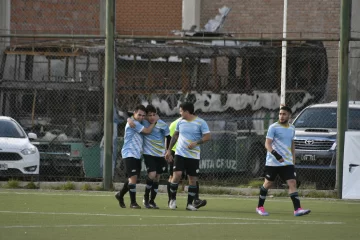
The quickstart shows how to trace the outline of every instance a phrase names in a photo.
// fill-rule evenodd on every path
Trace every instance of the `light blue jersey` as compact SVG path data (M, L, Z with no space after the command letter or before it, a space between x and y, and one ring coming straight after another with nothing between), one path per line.
M126 124L124 138L124 143L122 149L122 158L126 158L131 157L135 158L140 159L141 157L143 146L143 136L141 132L144 128L144 126L134 119L133 118L133 122L135 123L135 128L131 128L128 123Z
M163 121L158 119L157 123L150 134L144 134L144 154L151 155L151 156L164 157L165 155L165 137L170 135L170 131L168 125ZM151 125L149 121L145 120L142 122L145 128L147 128Z
M200 146L197 146L192 149L189 149L188 146L191 142L193 142L201 140L204 134L211 133L207 124L202 118L196 117L194 120L190 121L184 119L180 119L176 127L176 132L179 132L179 137L177 141L177 145L176 149L175 154L188 158L196 159L200 159Z
M278 152L283 158L284 162L280 163L270 152L267 152L266 162L266 166L280 166L293 165L293 157L291 149L293 140L295 135L295 129L294 125L290 124L286 126L277 122L270 125L266 138L272 139L272 148Z

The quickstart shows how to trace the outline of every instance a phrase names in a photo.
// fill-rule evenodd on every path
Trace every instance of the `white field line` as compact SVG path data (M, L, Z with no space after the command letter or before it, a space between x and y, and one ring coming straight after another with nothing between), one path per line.
M69 192L42 192L36 191L32 192L2 191L0 189L0 194L6 194L29 195L36 195L55 196L59 196L94 197L110 197L114 196L115 192L112 194L97 194L98 192L89 193L73 192L75 193ZM303 198L307 200L312 200L312 203L324 204L324 202L331 204L343 204L348 205L346 204L353 205L351 204L359 205L360 201L356 200L343 200L333 199L311 198ZM259 197L256 196L252 197L244 196L234 197L230 195L220 196L219 197L210 195L203 195L205 199L209 199L232 200L248 200L253 201ZM290 200L285 197L278 198L267 197L267 201L284 202L289 202ZM159 193L158 196L164 198L168 195L164 193ZM187 198L187 195L180 194L177 198ZM313 201L318 200L320 201Z
M269 222L273 223L276 222L281 223L292 222L290 223L303 224L344 224L344 222L329 222L315 221L293 220L285 220L266 218L245 218L227 217L205 216L168 216L146 215L129 215L113 214L91 213L76 213L62 212L64 213L58 212L40 212L18 211L0 211L0 213L7 214L24 214L47 215L62 215L85 216L92 216L115 217L124 217L129 218L127 217L148 218L173 218L180 219L178 218L187 219L206 219L225 220L229 220L252 221Z
M62 225L18 225L0 226L0 229L5 229L26 228L72 228L85 227L83 228L92 227L159 227L180 226L189 226L210 225L257 225L261 223L253 222L233 222L231 223L183 223L171 224L167 223L163 224L138 224L116 225L94 224ZM269 225L280 225L284 223L280 222L265 222L267 223L262 223L260 224L262 225L264 224ZM309 222L310 223L297 223L300 224L314 224ZM317 224L330 224L328 223L320 223L320 222Z

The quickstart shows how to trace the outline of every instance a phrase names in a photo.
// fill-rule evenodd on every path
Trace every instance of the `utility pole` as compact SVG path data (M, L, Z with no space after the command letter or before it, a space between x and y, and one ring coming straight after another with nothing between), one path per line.
M348 94L348 75L349 68L348 63L349 49L350 27L351 4L351 0L341 0L340 27L340 40L339 69L338 92L338 100L337 119L338 117L337 128L338 132L337 137L337 157L336 155L337 163L337 188L338 198L341 199L342 197L343 171L344 144L345 142L345 132L347 131L348 115L348 107L349 103Z

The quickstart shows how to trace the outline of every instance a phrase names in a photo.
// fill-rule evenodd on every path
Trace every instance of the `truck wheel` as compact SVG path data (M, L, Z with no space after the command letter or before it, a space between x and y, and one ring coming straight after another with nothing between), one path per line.
M253 146L255 147L251 147L250 150L247 155L248 167L247 165L248 173L253 177L262 177L263 173L264 173L265 163L265 158L266 152L262 147L258 146Z

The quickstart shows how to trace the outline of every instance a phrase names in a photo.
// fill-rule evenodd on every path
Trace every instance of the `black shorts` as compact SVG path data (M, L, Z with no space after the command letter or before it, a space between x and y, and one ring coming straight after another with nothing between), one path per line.
M173 175L173 171L174 161L169 163L168 162L168 167L169 175L171 176ZM186 171L184 171L183 170L181 179L185 179L186 177ZM175 154L175 153L172 149L171 153L174 160Z
M141 166L141 161L142 160L138 159L132 157L128 157L130 158L123 158L124 162L126 174L127 177L130 177L136 175L139 177L140 176Z
M161 174L165 172L167 172L167 163L164 157L160 157L149 155L143 154L144 159L146 167L148 173L156 171L157 174Z
M186 170L186 174L190 176L198 176L199 168L199 161L198 159L188 158L178 155L175 155L173 170L174 171L181 171L184 173Z
M274 166L265 166L265 170L264 175L265 173L265 178L270 181L274 181L277 175L284 181L292 179L296 179L296 175L294 165L289 165L287 166L278 166L280 167Z

